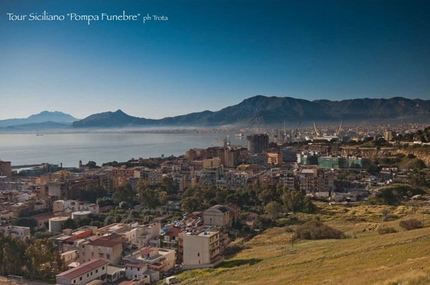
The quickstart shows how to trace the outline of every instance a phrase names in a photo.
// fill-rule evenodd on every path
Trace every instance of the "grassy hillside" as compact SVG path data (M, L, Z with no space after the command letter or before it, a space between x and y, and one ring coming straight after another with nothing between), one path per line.
M318 218L331 227L344 231L347 238L338 240L301 240L291 243L292 233L288 232L286 227L269 229L249 241L238 240L231 244L243 249L234 256L229 258L218 268L189 271L178 274L183 284L320 284L430 284L430 209L411 206L390 207L386 206L368 206L362 205L354 207L336 205L334 206L324 206L321 210ZM424 222L424 228L406 231L399 226L399 221L414 218ZM377 229L382 226L395 228L398 232L387 234L379 234ZM301 215L300 220L315 218L311 216Z

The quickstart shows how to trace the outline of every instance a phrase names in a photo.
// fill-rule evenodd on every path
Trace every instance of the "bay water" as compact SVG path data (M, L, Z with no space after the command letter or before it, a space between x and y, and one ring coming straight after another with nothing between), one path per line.
M99 165L112 161L124 162L130 159L157 157L174 155L179 156L185 154L190 148L207 148L213 146L221 146L226 136L232 145L246 146L246 139L231 134L221 133L202 133L198 132L180 133L119 132L95 132L73 133L21 134L4 133L0 135L0 160L11 161L12 166L44 163L61 164L65 167L77 167L80 159L85 164L89 161L94 161Z

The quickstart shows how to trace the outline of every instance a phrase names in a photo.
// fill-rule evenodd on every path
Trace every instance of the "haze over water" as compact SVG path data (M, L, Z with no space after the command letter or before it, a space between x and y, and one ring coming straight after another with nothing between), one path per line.
M80 159L85 164L89 161L95 161L100 167L104 162L116 161L120 162L127 161L132 158L139 158L160 157L163 153L165 157L172 155L177 156L185 154L190 148L204 148L222 145L216 139L221 140L225 139L225 134L219 133L177 133L171 134L161 133L131 133L108 132L104 133L64 133L39 135L33 134L0 134L0 160L11 161L13 165L37 164L45 162L53 164L58 164L62 163L63 167L77 167ZM245 145L246 140L235 137L231 134L230 139L232 145Z

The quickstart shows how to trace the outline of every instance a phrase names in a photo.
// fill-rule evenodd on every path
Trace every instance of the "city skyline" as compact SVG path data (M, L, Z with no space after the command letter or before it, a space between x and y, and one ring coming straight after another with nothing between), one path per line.
M0 42L0 100L3 104L0 119L24 118L44 110L65 112L77 118L84 118L92 114L120 109L132 116L156 119L206 110L217 111L256 95L291 97L309 100L325 99L337 101L356 98L387 98L398 97L428 99L430 87L430 40L428 36L430 3L423 1L330 1L326 2L316 1L203 1L93 1L89 4L83 1L0 1L2 14L0 18L0 34L7 40ZM138 15L135 20L107 20L113 15ZM46 15L64 15L64 20L45 21ZM98 20L89 21L89 16L100 16ZM149 15L151 19L143 23L144 15ZM17 20L23 15L28 17L24 20ZM40 20L29 20L36 15Z

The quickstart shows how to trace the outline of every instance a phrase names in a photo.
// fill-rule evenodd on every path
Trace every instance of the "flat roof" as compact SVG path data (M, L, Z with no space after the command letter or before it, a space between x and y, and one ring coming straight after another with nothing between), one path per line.
M148 265L141 263L128 263L124 265L128 267L144 268Z
M123 243L109 240L100 239L96 239L96 240L89 242L88 245L95 246L112 247L116 247L114 246L120 245Z

